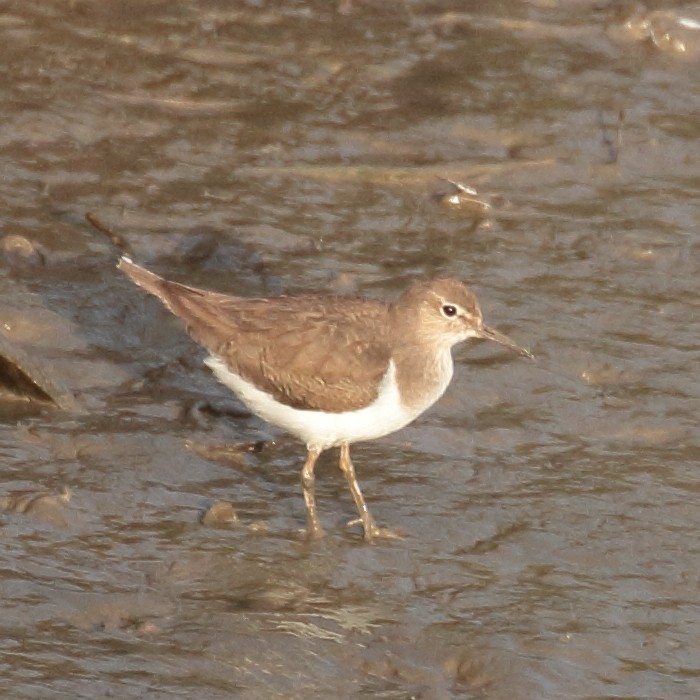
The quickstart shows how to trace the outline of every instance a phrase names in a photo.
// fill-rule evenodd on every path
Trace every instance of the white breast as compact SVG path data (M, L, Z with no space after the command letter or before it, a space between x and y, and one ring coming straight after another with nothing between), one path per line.
M409 409L402 405L396 381L396 370L394 364L390 363L380 385L377 399L365 408L341 413L296 409L278 402L269 394L258 389L252 384L229 370L222 359L212 355L204 361L221 382L234 392L251 411L268 422L284 429L301 440L309 447L324 449L342 444L374 439L398 430L416 418L427 406ZM434 402L444 390L445 384L430 403Z

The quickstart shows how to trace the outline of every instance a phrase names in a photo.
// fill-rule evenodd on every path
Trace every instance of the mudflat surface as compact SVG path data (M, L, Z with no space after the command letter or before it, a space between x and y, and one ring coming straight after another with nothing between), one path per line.
M380 2L197 2L6 2L0 19L1 275L0 331L75 395L76 410L58 410L4 399L0 408L0 694L9 698L487 698L491 699L626 698L696 699L700 694L700 450L698 190L700 183L700 79L697 5L658 4L636 9L590 2ZM326 539L306 543L299 477L304 448L247 413L202 364L203 355L174 319L115 270L115 251L83 221L89 210L125 237L140 262L171 278L237 295L332 292L392 298L416 277L449 273L474 285L488 323L534 351L536 364L481 342L458 348L454 383L438 405L404 431L352 449L359 478L378 524L403 531L407 538L368 546L344 523L355 515L333 452L318 463L317 496Z

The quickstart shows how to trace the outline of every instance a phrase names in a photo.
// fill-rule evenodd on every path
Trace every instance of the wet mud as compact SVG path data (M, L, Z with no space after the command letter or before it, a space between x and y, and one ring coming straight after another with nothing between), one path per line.
M698 698L700 690L698 594L700 523L698 171L700 162L699 6L673 3L511 2L459 6L440 1L253 3L76 0L8 3L2 12L0 287L0 592L2 619L0 695L13 698L367 698L402 699ZM457 350L454 383L439 404L402 432L352 448L358 477L375 518L406 537L364 545L335 455L323 455L317 469L317 498L326 538L308 543L299 477L304 448L250 414L202 365L203 353L159 304L139 293L115 268L115 248L84 220L89 211L120 234L138 261L172 279L232 294L256 296L325 292L392 298L417 277L448 273L466 280L479 295L486 321L535 353L534 363L476 341Z

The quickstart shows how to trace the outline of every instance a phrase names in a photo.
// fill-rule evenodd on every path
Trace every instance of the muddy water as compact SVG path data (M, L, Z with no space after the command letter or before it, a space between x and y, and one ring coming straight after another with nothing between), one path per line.
M234 698L697 698L700 693L700 501L698 223L700 78L695 5L614 11L586 2L475 3L365 2L254 3L56 1L6 3L1 16L1 234L25 237L29 252L3 246L3 334L71 390L75 410L45 409L5 400L0 411L0 617L0 693L5 697ZM407 536L366 547L357 530L343 528L354 511L332 454L320 463L317 490L327 538L311 545L298 535L305 516L297 477L304 451L293 441L247 414L201 365L202 354L174 320L114 270L114 252L82 220L90 210L126 237L140 261L175 278L233 293L254 295L322 291L392 296L414 277L448 271L474 284L489 322L538 354L534 364L482 344L458 350L456 380L440 404L405 431L353 449L358 473L376 518ZM215 501L229 501L239 518L203 524L201 514ZM221 445L261 442L263 449L222 452ZM441 177L475 189L476 204Z

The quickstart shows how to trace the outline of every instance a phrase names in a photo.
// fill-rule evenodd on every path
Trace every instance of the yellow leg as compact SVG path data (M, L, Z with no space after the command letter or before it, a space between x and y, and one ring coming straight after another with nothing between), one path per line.
M307 533L310 538L319 538L324 534L317 514L315 498L315 481L314 470L315 464L322 450L314 448L307 448L307 458L301 473L301 480L306 508L307 514Z
M377 526L367 507L359 485L356 478L354 467L350 458L349 444L342 444L340 450L340 458L339 465L345 476L358 512L363 527L365 540L371 542L374 537L382 534L382 532Z

